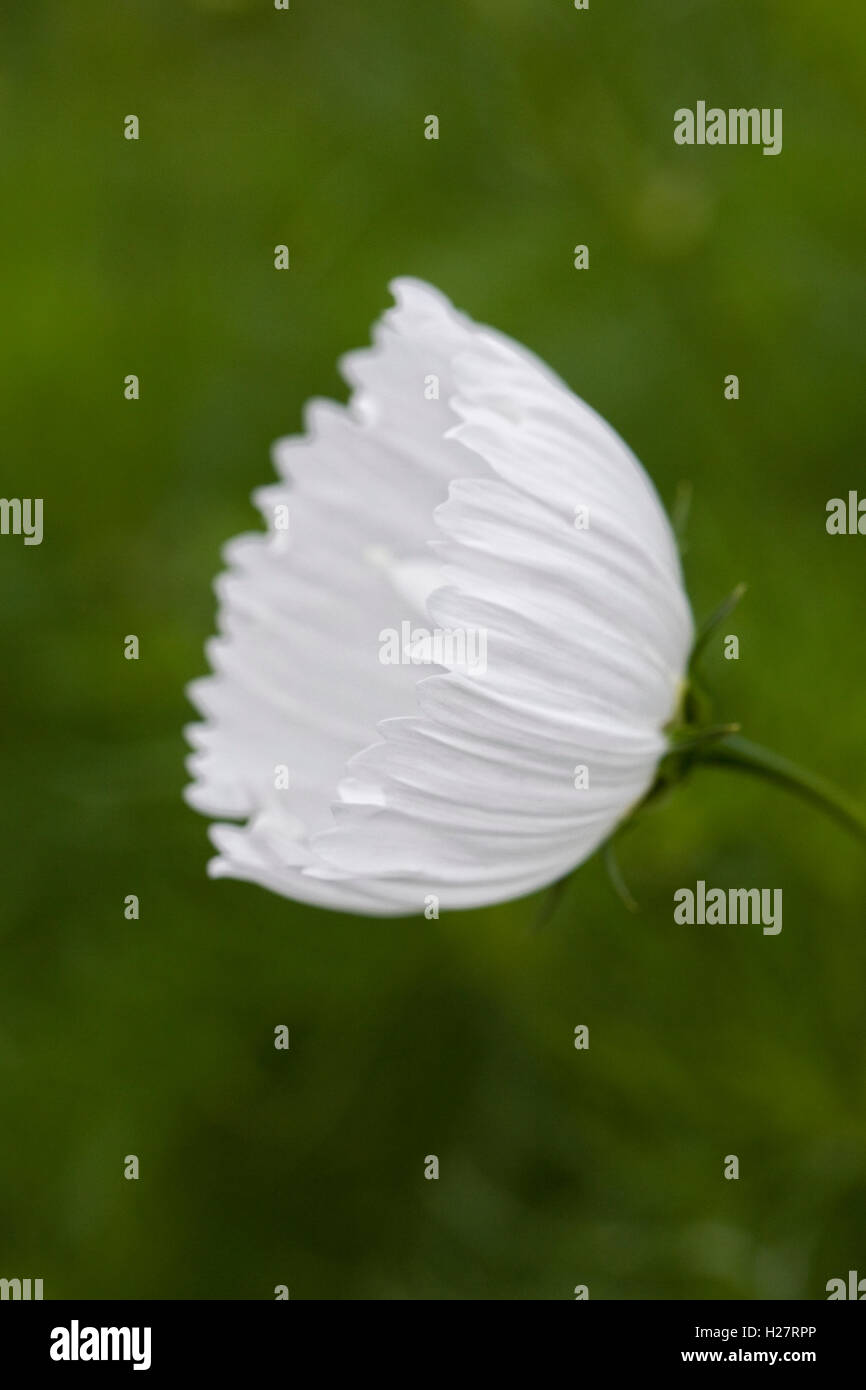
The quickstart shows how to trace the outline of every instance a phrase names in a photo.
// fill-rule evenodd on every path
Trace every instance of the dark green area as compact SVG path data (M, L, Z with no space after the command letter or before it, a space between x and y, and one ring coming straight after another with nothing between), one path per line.
M3 495L45 498L44 545L1 536L3 762L0 981L0 1277L43 1277L47 1297L269 1298L280 1282L297 1298L567 1299L584 1282L594 1298L822 1298L827 1279L866 1268L865 853L840 830L774 790L705 771L625 838L621 861L641 914L625 913L596 861L581 869L551 924L535 932L538 899L430 922L355 920L304 909L251 886L206 880L206 822L182 803L186 681L203 672L221 543L258 522L247 496L270 478L269 443L296 428L309 395L343 395L334 361L366 338L395 274L417 274L548 359L636 448L669 505L681 478L694 483L686 575L699 618L743 579L751 588L728 628L741 636L740 662L707 656L718 716L866 798L863 683L866 538L825 534L826 500L866 486L863 446L866 21L858 3L679 0L572 7L570 0L295 0L285 14L265 0L29 2L0 17ZM784 108L784 152L674 146L673 111L697 103ZM671 895L702 877L709 885L782 887L784 930L675 926ZM141 635L141 661L122 660L124 634ZM277 242L291 245L292 271L273 271ZM273 1026L290 1025L291 1052L273 1051ZM122 400L126 373L141 375L141 401ZM141 895L141 922L123 920L125 894ZM590 271L572 269L574 244L590 245ZM141 118L139 143L121 138L126 113ZM425 1154L440 1156L440 1182L422 1179ZM137 1184L121 1176L126 1153L142 1160ZM439 143L422 139L428 112L441 118ZM722 1178L727 1153L740 1155L740 1181ZM740 375L740 401L722 398L729 372ZM589 1052L571 1046L579 1023L590 1025Z

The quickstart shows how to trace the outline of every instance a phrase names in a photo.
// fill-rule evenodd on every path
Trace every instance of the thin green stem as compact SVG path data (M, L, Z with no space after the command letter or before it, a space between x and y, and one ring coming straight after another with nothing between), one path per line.
M738 723L728 723L693 729L689 726L683 726L684 732L675 732L670 739L670 752L677 754L702 749L711 743L715 743L731 735L739 733L742 726Z
M672 528L676 539L680 554L684 554L687 548L686 534L693 496L693 483L689 480L683 480L678 483L674 498L671 515Z
M539 930L549 924L555 915L564 897L571 880L572 874L568 873L558 880L554 881L547 889L541 903L533 925L535 930Z
M699 630L689 661L689 669L692 669L705 648L710 638L717 628L734 609L738 604L747 590L746 583L740 583L735 588L709 616L704 622Z
M713 765L748 772L795 793L812 804L819 807L866 843L866 815L854 801L823 778L802 769L792 762L736 734L732 734L708 744L699 760L701 765Z
M603 860L611 883L615 891L629 911L636 913L639 909L639 905L630 892L621 871L616 853L615 844L616 834L609 838L603 847Z

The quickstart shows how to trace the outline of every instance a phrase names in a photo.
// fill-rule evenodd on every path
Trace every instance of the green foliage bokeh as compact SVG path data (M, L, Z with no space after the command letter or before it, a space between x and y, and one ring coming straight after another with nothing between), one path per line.
M865 485L863 431L866 24L860 5L689 0L573 8L569 0L297 1L283 14L265 0L37 1L0 15L4 303L0 380L4 425L2 495L45 498L44 544L0 536L4 796L0 954L0 1276L43 1277L46 1297L269 1298L282 1282L296 1299L561 1299L583 1282L593 1298L823 1298L827 1279L866 1266L865 854L844 833L776 793L720 773L700 776L626 839L623 868L642 911L626 913L596 860L581 869L551 924L536 931L537 899L429 922L356 919L313 911L240 883L208 881L206 823L182 802L186 681L203 672L222 543L259 523L248 494L271 478L270 441L298 429L310 395L345 397L335 359L366 340L394 275L416 274L542 355L630 441L669 506L681 479L695 486L685 570L698 617L743 579L751 588L734 621L742 658L706 662L721 716L866 798L863 710L864 538L826 536L826 499ZM784 108L784 152L674 146L673 110L696 102ZM671 894L701 878L716 885L782 887L784 931L675 926ZM141 661L122 660L124 634L140 634ZM291 246L291 272L273 271L276 243ZM141 921L123 920L125 894L141 895ZM140 1155L141 1180L123 1181L124 1154ZM126 373L140 374L141 401L123 401ZM590 245L590 271L573 270L574 244ZM291 1051L273 1050L276 1023L291 1027ZM741 1180L723 1180L725 1154L740 1155ZM141 119L138 143L121 138L126 113ZM440 1156L441 1180L423 1180L425 1154ZM426 114L440 116L440 141L422 139ZM740 401L722 398L727 373L740 375ZM589 1052L571 1046L578 1023L590 1026Z

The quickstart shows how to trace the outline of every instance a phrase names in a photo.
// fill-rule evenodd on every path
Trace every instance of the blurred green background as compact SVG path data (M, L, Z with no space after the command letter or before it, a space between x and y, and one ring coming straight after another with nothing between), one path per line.
M722 773L705 773L627 837L622 865L642 912L625 912L596 860L581 869L551 925L535 931L538 899L430 922L351 919L302 908L249 885L206 880L206 821L182 803L186 681L202 672L222 542L259 524L248 493L271 478L270 441L296 429L310 394L345 396L334 361L367 338L393 275L416 274L543 356L630 441L669 505L681 478L694 482L686 577L699 618L741 579L751 590L728 630L741 636L740 662L707 661L720 713L866 799L863 699L864 538L826 535L825 502L865 483L863 452L866 21L860 4L689 0L573 8L571 0L297 1L283 14L267 0L30 2L0 17L3 495L45 498L45 543L1 537L3 766L0 977L0 1277L43 1277L46 1297L270 1298L280 1282L298 1299L568 1299L579 1282L596 1298L824 1298L826 1280L866 1266L866 856L853 839L781 795ZM784 152L674 146L673 110L697 103L784 108ZM711 885L782 887L784 931L675 926L671 895L701 877ZM122 660L124 634L141 636L140 662ZM572 269L574 244L590 245L590 271ZM278 242L291 246L291 272L272 269ZM291 1027L291 1052L273 1050L276 1023ZM141 401L122 399L128 372L141 375ZM126 113L141 118L139 143L121 138ZM123 920L127 893L141 895L141 921ZM440 1156L441 1180L423 1180L425 1154ZM427 113L441 117L439 143L422 138ZM722 1178L727 1153L740 1155L740 1181ZM727 373L740 375L741 400L723 399ZM138 1183L122 1178L126 1153L141 1160ZM590 1025L590 1050L572 1047L578 1023Z

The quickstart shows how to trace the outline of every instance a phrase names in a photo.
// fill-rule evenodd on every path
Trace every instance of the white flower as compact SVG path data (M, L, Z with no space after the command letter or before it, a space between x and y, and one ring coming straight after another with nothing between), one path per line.
M376 327L373 348L350 354L340 365L353 391L349 407L314 401L306 413L306 436L278 441L273 454L281 481L254 494L270 530L231 541L217 586L220 634L207 648L214 674L193 684L190 697L206 721L190 727L190 803L207 814L246 822L214 825L211 874L251 880L293 899L373 916L422 912L430 894L445 908L474 907L530 893L568 873L601 845L652 784L684 678L694 630L671 529L648 476L615 432L528 350L459 314L437 290L405 278L392 286L397 303ZM412 636L392 660L384 659L385 644L411 629ZM484 663L471 661L472 634L485 648Z

